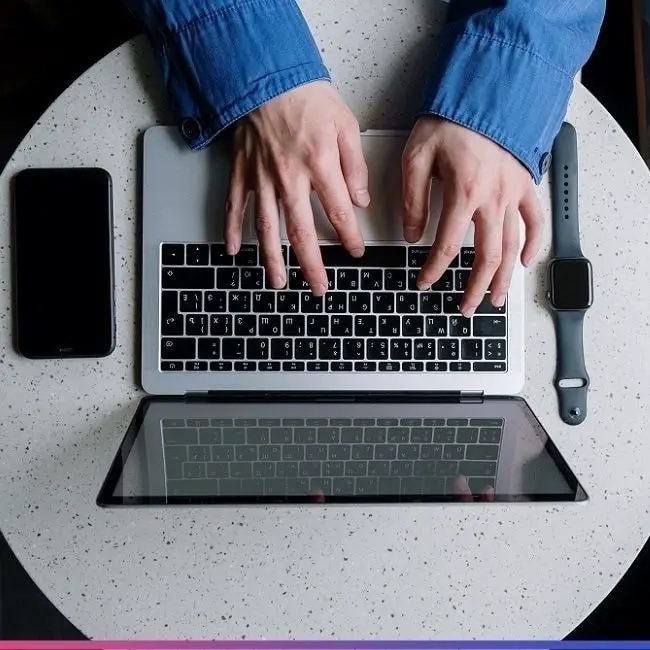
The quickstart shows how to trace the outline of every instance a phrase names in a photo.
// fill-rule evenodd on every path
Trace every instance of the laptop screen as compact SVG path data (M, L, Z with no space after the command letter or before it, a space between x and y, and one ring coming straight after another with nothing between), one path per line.
M259 400L230 401L147 398L141 402L111 467L97 500L100 505L251 504L259 503L432 502L586 501L585 491L525 401L519 398L487 398L479 403L431 402L390 399L332 401L280 400L269 396Z

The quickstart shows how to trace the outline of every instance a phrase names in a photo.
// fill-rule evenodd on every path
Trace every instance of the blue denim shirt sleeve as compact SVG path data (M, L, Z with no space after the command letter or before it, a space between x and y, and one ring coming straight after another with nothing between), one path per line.
M528 168L537 183L548 167L550 149L565 116L575 76L593 51L604 15L605 0L450 0L448 19L436 64L428 80L425 98L420 114L435 114L451 120L487 136L513 154Z
M162 72L167 98L190 147L200 149L208 145L214 137L246 114L280 94L306 83L318 80L329 80L329 74L305 20L295 0L124 0L125 4L144 29L155 50Z

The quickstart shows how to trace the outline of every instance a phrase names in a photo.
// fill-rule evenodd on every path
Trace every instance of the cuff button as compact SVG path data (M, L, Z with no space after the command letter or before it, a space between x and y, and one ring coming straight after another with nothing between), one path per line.
M193 141L197 139L201 136L201 128L200 124L196 119L192 118L187 118L181 121L181 132L184 138L190 141Z

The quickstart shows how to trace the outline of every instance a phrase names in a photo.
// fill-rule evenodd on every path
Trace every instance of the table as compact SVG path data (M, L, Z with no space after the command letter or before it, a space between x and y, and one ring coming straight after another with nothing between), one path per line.
M138 39L115 50L74 83L39 120L18 149L0 181L0 526L15 554L46 596L85 634L94 638L558 638L568 633L612 590L650 533L649 438L646 434L650 327L650 268L648 264L650 176L639 155L604 109L583 87L577 86L568 115L579 133L583 247L595 267L595 303L586 321L586 351L592 382L589 421L575 429L560 423L551 382L555 365L552 320L540 305L545 254L528 276L526 385L524 393L592 497L585 505L452 505L427 507L191 508L102 510L93 501L139 398L136 371L136 213L138 182L138 133L156 121L168 122L148 48ZM16 356L10 345L9 180L14 172L27 165L101 165L110 171L114 178L118 345L113 356L103 360L31 361ZM343 92L366 128L400 126L404 107L389 90L395 77L414 83L444 16L429 0L399 0L360 25L354 17L355 3L336 0L322 17L316 0L302 3ZM548 186L545 180L539 190L548 214ZM411 66L403 65L403 54L414 52Z

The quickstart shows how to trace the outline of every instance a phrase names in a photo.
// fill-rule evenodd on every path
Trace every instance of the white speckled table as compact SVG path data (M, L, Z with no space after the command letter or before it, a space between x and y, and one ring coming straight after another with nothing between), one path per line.
M147 47L136 41L114 51L74 83L35 125L0 178L0 527L20 561L48 598L85 634L95 638L398 638L547 638L564 636L602 600L627 569L650 532L650 505L648 409L650 266L647 262L650 237L650 174L623 132L585 89L577 86L568 117L577 127L580 145L583 246L595 267L595 303L586 321L586 351L592 382L589 422L575 430L560 424L551 382L554 368L554 338L550 317L538 303L545 257L528 277L526 396L592 497L585 505L455 505L428 507L350 507L104 510L95 506L95 496L138 400L136 366L136 225L138 133L155 121L167 121ZM111 172L115 185L118 344L113 356L103 360L29 361L17 356L10 345L9 179L15 171L29 165L100 165ZM405 107L433 45L443 17L441 8L429 0L400 0L385 5L372 20L357 20L361 0L328 2L327 17L320 15L317 0L302 3L343 92L365 127L403 127ZM548 187L545 181L539 190L548 211Z

